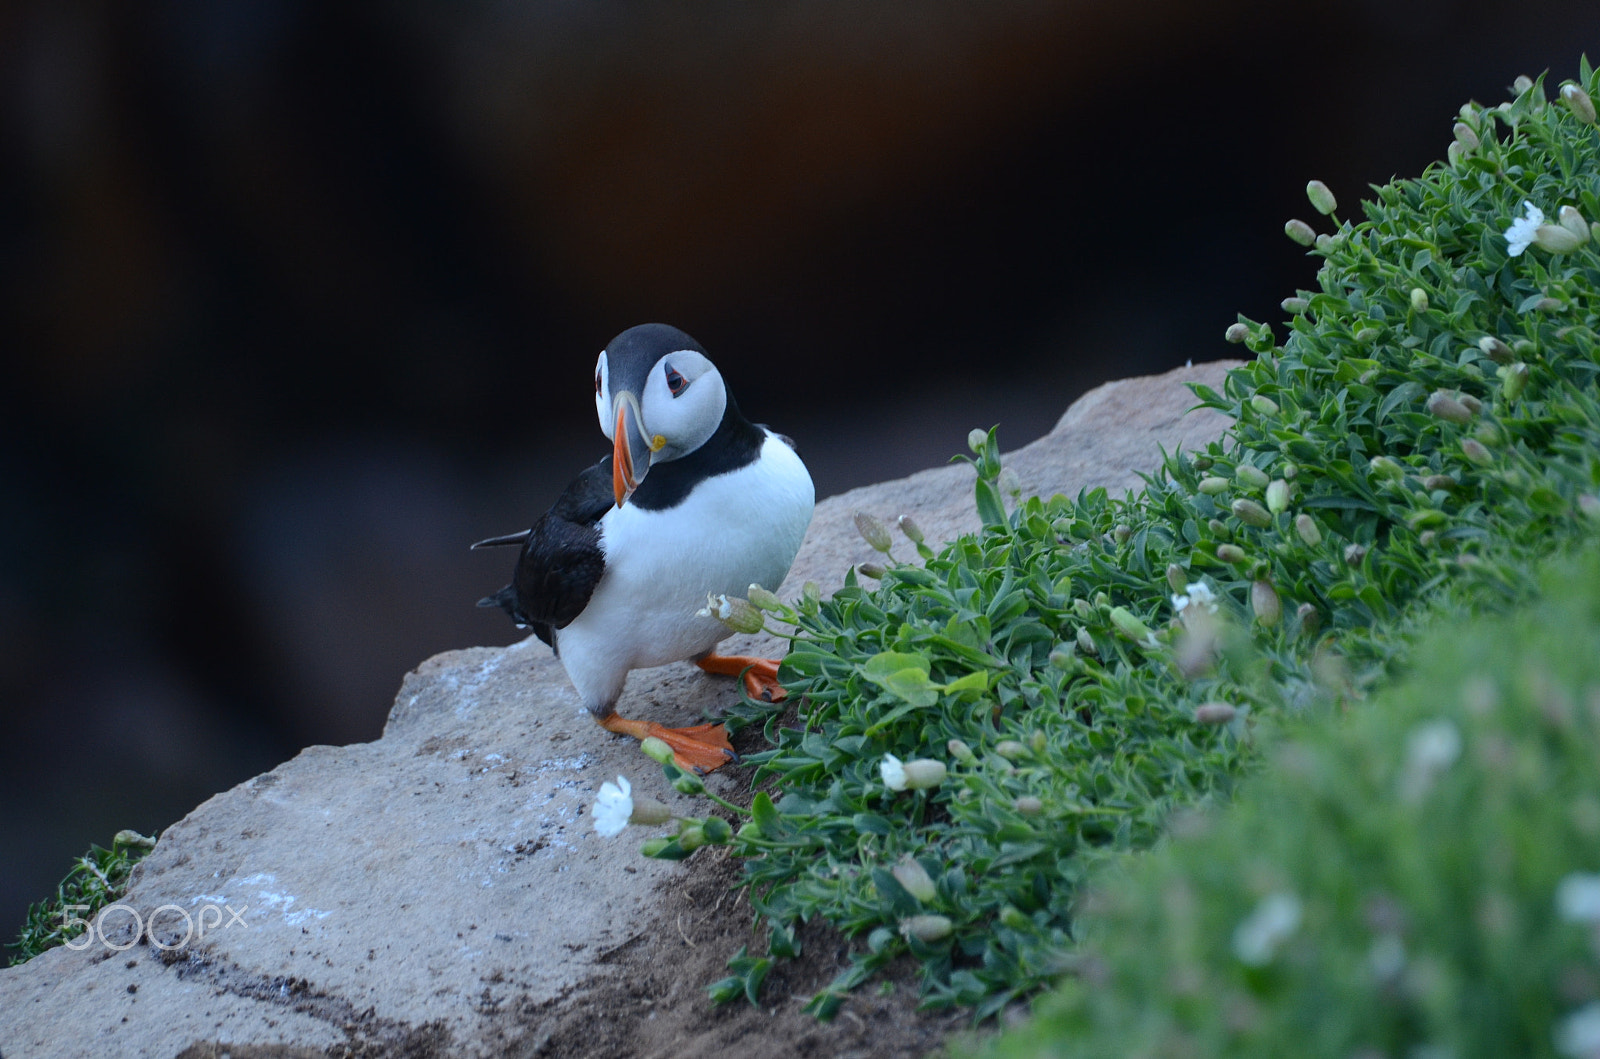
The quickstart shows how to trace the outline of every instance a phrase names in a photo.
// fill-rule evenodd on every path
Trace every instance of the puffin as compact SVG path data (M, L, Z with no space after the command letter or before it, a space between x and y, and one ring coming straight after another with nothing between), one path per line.
M477 605L500 608L552 648L588 712L604 729L643 740L652 736L668 744L679 767L705 773L737 759L721 723L677 728L620 717L615 709L629 671L688 660L710 674L741 675L750 697L780 702L786 693L777 679L778 660L714 653L732 630L704 612L708 595L745 596L752 583L776 589L790 569L811 519L815 499L813 481L790 439L744 417L724 379L699 342L675 327L652 322L625 330L600 351L594 374L594 398L600 429L611 443L611 453L580 473L530 529L477 542L473 549L511 545L521 548L510 583Z

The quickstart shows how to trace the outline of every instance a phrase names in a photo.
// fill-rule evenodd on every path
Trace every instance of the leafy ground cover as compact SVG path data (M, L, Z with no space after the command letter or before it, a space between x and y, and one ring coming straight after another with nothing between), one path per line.
M8 964L20 964L57 945L69 944L84 933L99 911L119 898L125 892L130 871L154 847L155 839L125 829L116 835L109 849L94 845L83 855L77 858L51 898L31 904L17 940L5 947L12 949Z
M990 1057L1143 1055L1334 1056L1592 1056L1600 1052L1600 688L1600 559L1591 541L1586 553L1543 570L1543 598L1508 615L1476 618L1460 599L1440 608L1406 678L1348 715L1286 720L1261 775L1248 779L1226 811L1189 819L1158 852L1122 861L1097 879L1082 922L1089 926L1074 976L1037 1008L1035 1021L985 1051Z
M1520 598L1526 564L1574 539L1600 511L1600 404L1596 398L1599 257L1587 218L1600 216L1593 72L1585 61L1579 81L1548 102L1541 80L1520 79L1509 104L1463 106L1448 159L1415 178L1377 187L1361 221L1340 220L1332 193L1313 181L1307 195L1332 232L1292 220L1285 230L1323 260L1315 289L1285 300L1289 331L1280 344L1271 326L1242 319L1228 331L1257 357L1199 400L1235 417L1231 432L1204 452L1170 454L1137 497L1009 498L993 432L974 434L975 498L985 528L934 553L904 525L921 563L895 562L887 529L863 519L863 533L886 558L825 602L809 591L791 606L765 593L724 605L729 620L748 629L763 619L794 639L781 675L801 705L794 721L752 703L734 721L762 724L773 749L751 756L757 792L742 828L709 816L645 846L653 856L683 857L703 843L730 844L744 857L753 906L770 926L769 953L738 955L714 997L755 996L773 960L795 952L796 925L818 916L863 941L852 966L811 1002L817 1015L831 1015L848 991L903 952L922 960L928 1005L970 1005L981 1018L1079 965L1073 905L1096 863L1156 843L1176 810L1225 800L1256 761L1260 725L1349 706L1394 670L1429 603L1454 590L1486 604ZM703 788L665 765L681 791Z

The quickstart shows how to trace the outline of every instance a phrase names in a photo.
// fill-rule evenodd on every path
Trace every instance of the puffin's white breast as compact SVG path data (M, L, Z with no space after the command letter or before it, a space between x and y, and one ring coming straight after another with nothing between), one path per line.
M629 670L674 662L703 654L731 633L720 621L696 616L711 592L743 597L752 582L775 590L786 576L803 539L814 506L814 486L802 462L788 446L769 432L758 459L742 468L701 481L677 507L653 512L630 504L610 510L599 522L607 567L589 603L579 617L558 633L560 658L586 706L594 709L614 704Z

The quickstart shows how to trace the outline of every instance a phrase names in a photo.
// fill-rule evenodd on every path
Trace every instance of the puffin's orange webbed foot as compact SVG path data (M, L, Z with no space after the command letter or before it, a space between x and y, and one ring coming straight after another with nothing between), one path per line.
M739 759L728 740L725 727L721 724L707 724L678 728L670 728L653 721L624 719L613 713L597 721L600 725L610 731L630 736L640 740L653 737L665 742L673 751L675 764L680 768L704 774Z
M770 702L783 702L788 694L776 677L781 660L744 656L722 656L711 654L696 661L696 665L708 673L719 675L741 675L749 698Z

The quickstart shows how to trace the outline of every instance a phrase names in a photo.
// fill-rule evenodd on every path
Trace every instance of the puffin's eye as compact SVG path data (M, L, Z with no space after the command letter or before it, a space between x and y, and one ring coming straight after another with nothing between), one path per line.
M671 395L675 397L679 396L688 384L688 380L680 373L668 365L666 369L666 379Z
M596 396L601 393L602 386L601 375L597 369L594 382Z

